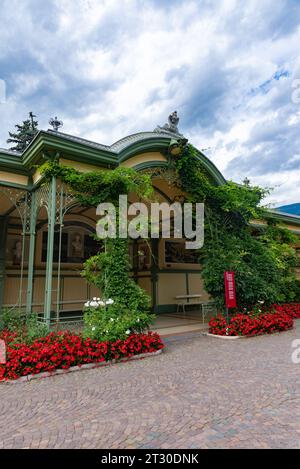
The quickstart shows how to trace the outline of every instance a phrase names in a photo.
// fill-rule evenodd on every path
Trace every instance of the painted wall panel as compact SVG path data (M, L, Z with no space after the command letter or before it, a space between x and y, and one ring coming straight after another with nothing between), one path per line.
M151 279L149 278L145 278L141 277L139 278L138 279L138 285L145 290L148 295L151 296L152 287L151 286Z
M186 277L185 273L159 273L158 278L158 296L157 301L159 305L168 304L176 304L178 301L174 297L178 295L183 295L187 294L186 283Z
M205 290L203 284L203 279L202 279L200 274L198 273L189 273L188 276L189 294L202 294L201 301L209 301L210 298L208 294Z

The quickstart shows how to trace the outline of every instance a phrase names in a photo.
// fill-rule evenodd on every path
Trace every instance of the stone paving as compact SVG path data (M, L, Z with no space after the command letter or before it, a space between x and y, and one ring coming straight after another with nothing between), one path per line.
M299 320L298 328L281 334L233 341L225 341L208 337L195 333L168 338L166 351L157 357L23 383L0 385L0 448L300 448L300 365L291 363L292 340L300 337Z

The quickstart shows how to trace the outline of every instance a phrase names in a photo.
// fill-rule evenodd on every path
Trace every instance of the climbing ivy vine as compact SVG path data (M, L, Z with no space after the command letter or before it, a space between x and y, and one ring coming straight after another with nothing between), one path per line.
M205 240L204 245L199 254L202 267L202 275L207 292L214 298L220 308L224 308L224 296L223 275L225 270L234 270L236 274L237 298L239 307L248 307L262 300L268 304L299 299L299 285L295 278L294 268L298 262L295 249L290 245L298 240L290 231L278 225L267 209L262 206L262 201L270 190L255 186L238 185L230 181L223 185L216 185L205 172L200 160L196 149L191 145L187 145L180 156L175 161L175 165L183 190L188 194L187 199L191 202L205 202ZM254 229L249 222L254 220L259 220L264 223L259 225Z
M178 181L189 202L205 202L205 243L199 254L205 288L220 308L224 307L223 273L227 270L234 270L236 274L237 297L239 308L248 307L260 301L270 304L279 302L299 300L300 290L294 271L298 259L292 245L297 239L290 231L278 225L262 203L269 190L256 186L239 185L230 181L222 185L216 185L204 168L196 150L192 145L186 145L179 156L173 158L171 163L178 176ZM131 311L135 319L147 323L145 317L141 317L149 308L149 296L129 277L130 265L128 251L128 240L118 238L105 240L105 250L92 257L85 262L82 274L89 282L101 289L104 298L113 298L115 302L110 312L125 311L125 316L130 317ZM101 202L111 202L118 206L119 195L133 193L142 199L148 199L152 196L153 190L150 176L138 172L133 169L121 168L84 173L79 172L72 168L51 161L42 166L41 171L45 178L58 177L70 187L81 205L95 207ZM252 220L261 220L254 228ZM93 322L91 313L89 319L91 327Z
M87 307L84 316L86 335L99 340L111 340L124 339L130 332L140 332L149 326L155 316L149 314L150 304L150 299L144 290L137 285L130 275L131 264L130 266L128 239L118 238L112 239L108 238L103 241L105 249L100 249L101 246L99 242L99 252L87 260L84 264L82 275L87 281L101 290L103 300L113 299L113 304L106 307ZM147 199L152 195L153 190L150 176L138 172L130 168L118 168L111 170L102 170L86 173L82 173L70 167L62 165L55 161L49 161L39 169L46 179L58 178L68 185L78 201L82 206L97 207L99 203L109 202L114 204L118 212L119 195L134 193L140 198Z

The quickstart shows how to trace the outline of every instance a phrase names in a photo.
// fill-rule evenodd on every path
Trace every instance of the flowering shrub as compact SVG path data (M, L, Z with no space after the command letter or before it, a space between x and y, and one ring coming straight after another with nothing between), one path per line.
M0 380L10 380L31 374L37 374L41 372L52 372L57 369L67 369L73 366L96 362L107 362L111 360L118 360L122 358L129 358L138 354L154 352L163 348L164 346L158 334L150 332L147 334L132 334L124 340L118 340L114 342L98 342L90 338L85 338L81 335L73 334L69 332L65 332L51 333L44 337L36 340L30 344L16 342L16 334L8 331L3 331L0 335L1 339L5 340L7 349L7 360L5 364L0 365Z
M99 342L108 341L125 340L131 333L141 333L148 329L155 316L144 311L130 310L123 305L117 304L111 299L106 300L102 300L99 298L93 298L93 300L86 302L84 310L84 337L89 337L98 341Z
M230 318L229 324L227 325L225 316L219 315L209 321L209 332L216 335L243 336L252 336L260 334L268 334L276 332L285 331L293 327L293 317L290 312L291 310L283 306L276 305L272 311L262 312L259 316L257 313L253 314L250 313L246 314L239 313Z
M28 315L15 310L5 310L5 309L1 311L0 320L0 331L10 331L11 333L15 333L15 337L22 338L22 341L29 343L36 339L47 335L48 331L47 325L40 321L39 320L37 314L33 313Z

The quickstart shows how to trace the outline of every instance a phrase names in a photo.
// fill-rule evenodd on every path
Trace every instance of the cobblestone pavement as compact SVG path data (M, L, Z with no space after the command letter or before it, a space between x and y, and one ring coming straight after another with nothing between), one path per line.
M167 347L163 354L151 358L24 383L0 385L0 447L7 448L300 448L300 365L291 363L292 340L300 337L299 321L297 329L276 335L232 341L225 341L204 336L198 333L167 339Z

